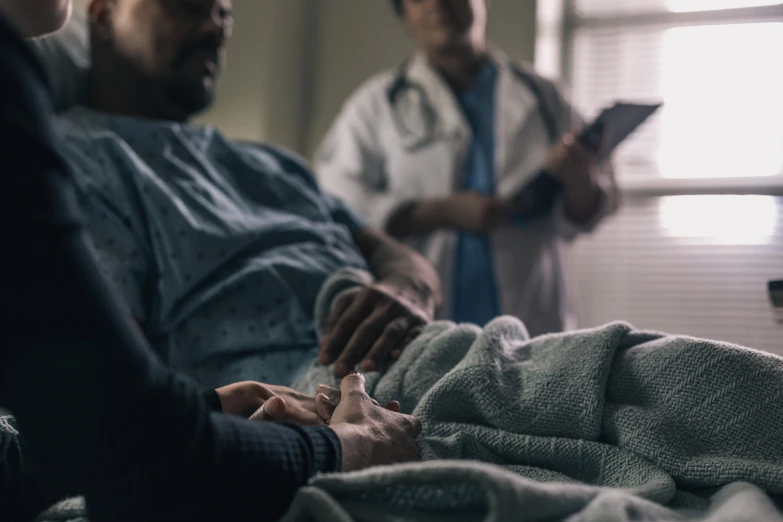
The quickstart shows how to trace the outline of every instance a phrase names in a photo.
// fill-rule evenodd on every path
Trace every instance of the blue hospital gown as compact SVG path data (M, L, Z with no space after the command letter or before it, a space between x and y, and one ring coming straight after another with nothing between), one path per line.
M342 267L367 268L351 237L363 224L341 202L320 192L309 169L298 160L272 148L229 141L213 129L100 114L82 107L58 117L57 128L63 139L63 152L73 171L90 233L101 265L134 316L141 321L157 352L168 364L208 387L246 380L286 385L317 352L317 338L313 324L315 296L328 276Z

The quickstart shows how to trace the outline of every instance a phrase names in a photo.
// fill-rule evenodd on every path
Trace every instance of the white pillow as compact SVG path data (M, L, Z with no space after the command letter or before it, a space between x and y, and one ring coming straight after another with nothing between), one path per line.
M60 112L68 109L85 100L87 88L87 78L90 66L89 32L87 20L84 14L75 12L70 21L59 31L54 34L32 40L33 44L52 87L55 110Z

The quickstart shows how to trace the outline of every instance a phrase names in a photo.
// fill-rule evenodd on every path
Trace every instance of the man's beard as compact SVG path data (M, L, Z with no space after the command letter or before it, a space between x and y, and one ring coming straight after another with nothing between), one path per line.
M190 117L194 116L210 107L214 101L214 89L206 87L203 82L195 82L191 80L186 81L182 80L173 80L169 82L167 91L169 100L177 109L181 113Z
M201 76L195 79L186 72L188 61L194 53L204 52L216 63L219 71L222 60L222 45L211 37L207 37L202 40L191 44L183 48L172 65L173 74L169 80L167 87L169 98L172 104L189 117L196 115L211 106L214 100L214 83L217 78L217 73L212 78L211 85L206 85L206 78Z

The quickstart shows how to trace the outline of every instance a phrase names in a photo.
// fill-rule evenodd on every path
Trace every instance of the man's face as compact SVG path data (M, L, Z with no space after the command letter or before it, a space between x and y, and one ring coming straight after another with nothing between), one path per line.
M472 34L480 30L482 37L486 26L487 14L487 0L403 0L404 18L419 46L425 50L432 50L436 51L465 46L470 43Z
M231 0L94 0L100 2L113 2L110 18L109 40L114 49L145 82L149 83L160 97L159 103L168 104L174 113L190 116L207 108L213 101L216 81L220 71L225 43L230 38L233 24Z

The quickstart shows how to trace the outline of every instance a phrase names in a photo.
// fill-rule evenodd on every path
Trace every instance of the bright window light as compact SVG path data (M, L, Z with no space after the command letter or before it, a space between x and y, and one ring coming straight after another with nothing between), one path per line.
M670 236L723 245L749 245L768 244L776 233L777 207L774 198L769 196L737 196L731 195L719 196L705 195L703 196L682 196L666 197L661 200L660 216L662 229Z
M661 137L658 159L662 176L670 178L697 178L774 176L783 172L783 67L777 66L773 59L783 47L783 22L673 28L665 32L663 41L661 87L665 105L661 118Z
M667 8L673 12L689 12L730 9L741 8L776 5L783 3L781 0L667 0Z

